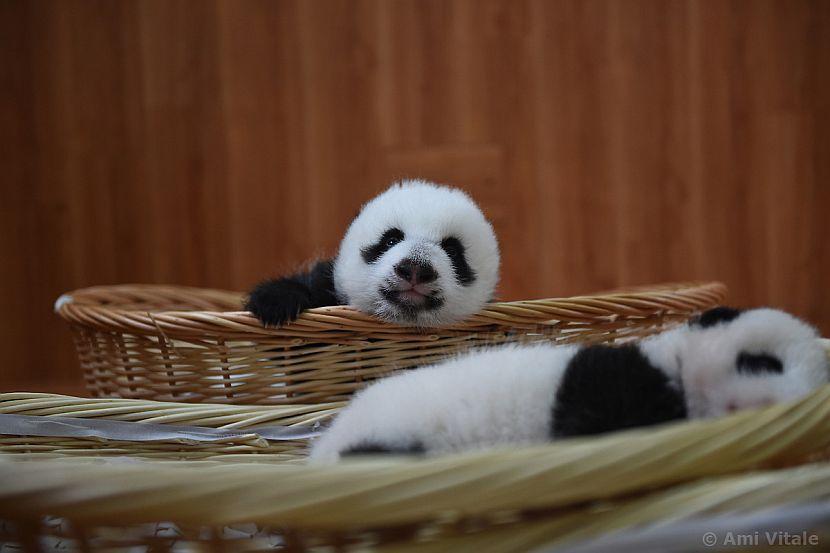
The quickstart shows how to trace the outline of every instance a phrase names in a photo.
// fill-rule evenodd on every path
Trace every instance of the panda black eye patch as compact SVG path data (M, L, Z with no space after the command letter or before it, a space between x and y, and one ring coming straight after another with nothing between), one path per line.
M742 374L760 375L761 374L783 374L783 363L777 358L767 354L751 354L747 352L741 352L736 361L737 371Z
M476 277L475 273L469 265L465 256L465 248L459 239L455 237L446 237L441 243L442 248L447 254L450 259L457 281L462 285L467 286L474 282Z
M381 256L398 243L404 239L405 235L399 228L390 228L384 232L378 240L373 244L362 249L361 254L365 262L369 264L376 262Z

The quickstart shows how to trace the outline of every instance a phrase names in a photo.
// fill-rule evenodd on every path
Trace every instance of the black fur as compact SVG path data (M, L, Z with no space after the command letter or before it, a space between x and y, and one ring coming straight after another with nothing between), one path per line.
M738 356L736 362L736 368L739 373L756 375L763 374L783 374L783 364L778 358L768 354L751 354L747 352L741 352Z
M309 308L335 305L339 304L335 291L333 279L333 260L319 261L308 271L281 278L262 281L250 293L244 308L251 312L266 326L277 326L295 320L301 312Z
M348 448L341 452L341 456L353 455L376 454L416 455L425 454L425 447L419 442L413 442L410 446L399 447L384 445L379 442L364 442L359 445Z
M707 328L720 323L724 323L732 321L740 315L742 310L724 306L719 306L706 311L700 315L690 320L689 324L703 328Z
M645 426L686 418L686 405L682 391L672 386L666 374L652 365L636 345L612 346L595 345L581 349L569 362L555 396L553 411L552 438L598 434L627 428Z
M468 264L465 254L465 248L459 239L454 237L448 237L441 242L441 246L450 258L457 281L462 285L467 286L473 283L476 279L476 275L472 268Z
M396 228L390 228L381 235L377 242L361 250L362 257L367 264L374 263L385 253L395 245L400 242L405 238L404 232Z

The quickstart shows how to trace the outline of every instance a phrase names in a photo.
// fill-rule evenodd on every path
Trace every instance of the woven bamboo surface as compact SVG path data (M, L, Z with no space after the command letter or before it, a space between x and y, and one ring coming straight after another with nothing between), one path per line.
M402 458L376 458L323 467L292 463L212 461L128 461L87 456L41 460L27 455L0 455L0 518L12 522L0 528L12 540L23 544L53 533L93 551L126 544L151 544L159 550L187 546L226 551L266 549L275 536L288 541L288 550L299 550L318 544L376 543L381 550L406 550L416 544L422 550L524 551L537 546L593 536L639 524L659 523L726 511L750 511L782 504L830 500L830 465L821 461L830 445L830 385L799 401L710 421L694 421L591 438L568 440L544 446L463 454L418 461ZM291 407L160 405L124 400L85 400L38 394L4 394L0 399L3 413L93 417L98 409L119 420L184 421L218 427L226 424L255 430L257 417L271 424L314 414L290 412ZM227 528L246 523L268 531L236 541ZM176 525L175 538L159 536L159 524ZM265 414L271 409L279 413L272 419ZM142 418L141 409L154 413Z
M242 294L224 291L156 285L127 285L87 288L60 297L55 310L70 324L88 388L95 396L190 402L264 404L325 403L343 401L368 381L396 370L430 363L479 345L546 340L558 342L604 342L645 336L722 302L727 289L720 283L691 283L645 287L590 296L494 303L462 324L438 329L421 330L382 323L365 314L343 306L312 309L303 313L297 321L280 328L263 328L251 314L240 310Z
M290 426L312 425L332 417L345 403L270 406L195 404L111 398L81 398L51 394L17 392L0 394L0 414L87 419L100 419L129 422L193 426L231 430L238 430L264 426ZM219 444L209 443L185 446L179 443L146 443L88 438L71 438L32 436L4 436L0 430L0 453L24 453L32 457L79 456L91 455L105 457L128 455L148 459L184 460L211 459L226 462L286 462L302 459L306 453L306 442L301 440L261 443L250 442Z

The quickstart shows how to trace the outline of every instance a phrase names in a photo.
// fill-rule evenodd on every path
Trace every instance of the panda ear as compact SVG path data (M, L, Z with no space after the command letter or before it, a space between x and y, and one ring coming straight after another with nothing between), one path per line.
M697 316L689 320L689 325L701 328L707 328L722 323L726 323L731 321L738 317L742 312L742 310L724 306L719 306L708 310Z

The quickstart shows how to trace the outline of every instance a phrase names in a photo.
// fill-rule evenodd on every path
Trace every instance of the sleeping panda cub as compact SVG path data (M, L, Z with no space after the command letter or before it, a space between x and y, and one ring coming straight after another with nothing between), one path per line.
M709 310L689 323L641 341L620 346L530 345L508 345L466 354L439 364L393 375L360 391L321 437L312 444L311 462L336 462L341 456L370 453L437 454L508 445L537 444L564 437L589 435L689 418L713 417L739 410L795 399L828 382L828 360L815 329L785 312L766 308L743 311L722 307Z
M308 308L347 304L387 321L405 325L427 327L451 324L477 312L493 297L498 278L500 256L496 237L491 225L471 198L460 190L417 180L407 180L396 184L366 204L350 226L342 241L336 259L317 262L309 271L262 282L251 291L245 307L267 326L278 326L296 319L300 312Z

